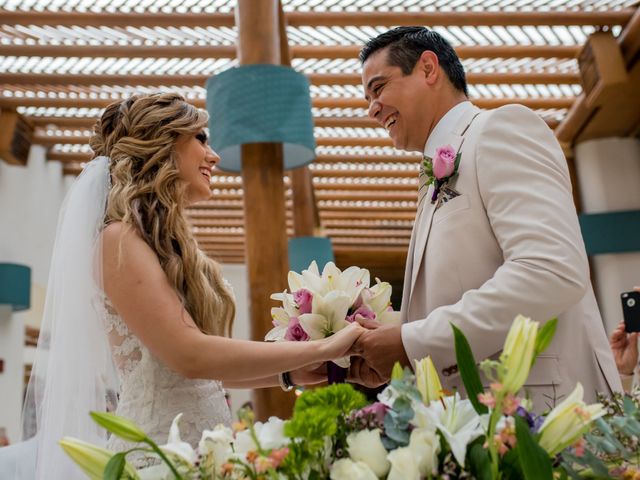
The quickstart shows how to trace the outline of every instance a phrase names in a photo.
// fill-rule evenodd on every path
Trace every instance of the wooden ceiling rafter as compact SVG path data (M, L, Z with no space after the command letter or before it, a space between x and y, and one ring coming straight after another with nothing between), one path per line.
M188 58L192 59L219 58L236 59L236 48L231 45L136 45L125 44L105 45L80 45L66 42L59 44L24 44L18 43L0 44L0 56L58 57L62 47L66 57L149 58ZM572 59L576 57L580 47L569 45L493 45L471 46L462 45L455 48L460 59L475 58L543 58ZM350 59L357 58L360 51L360 46L344 45L291 45L290 50L292 58L307 59Z
M471 11L387 12L301 12L297 11L285 13L287 24L293 27L307 26L311 27L328 26L378 26L385 27L414 25L453 26L548 26L583 25L605 27L627 24L633 14L634 9L619 9L621 10L571 11ZM28 11L1 9L0 14L3 23L10 25L45 26L142 27L235 27L234 13L144 13L104 12Z
M79 73L75 74L13 73L0 73L0 84L44 87L73 85L78 86L130 86L134 85L147 87L158 86L196 86L203 87L211 75L206 74L182 75L168 75L164 74L152 75L144 74L138 75L126 74L122 75L112 74L89 74ZM572 72L467 72L467 83L472 84L544 84L567 85L576 84L580 82L579 74ZM307 75L312 85L354 85L359 86L361 82L361 76L357 74L335 74L313 73Z

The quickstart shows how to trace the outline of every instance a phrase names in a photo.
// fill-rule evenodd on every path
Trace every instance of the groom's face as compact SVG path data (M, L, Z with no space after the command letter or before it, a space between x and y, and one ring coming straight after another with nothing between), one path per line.
M404 75L400 67L388 64L388 49L382 49L371 55L363 64L362 79L365 94L365 98L369 104L368 115L387 131L393 142L395 148L410 151L423 151L429 131L430 119L430 96L431 92L429 86L425 81L424 73L419 61L410 75Z

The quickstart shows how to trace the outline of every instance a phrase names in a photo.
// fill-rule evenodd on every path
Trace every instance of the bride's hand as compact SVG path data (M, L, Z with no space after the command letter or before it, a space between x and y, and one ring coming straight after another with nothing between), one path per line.
M323 344L323 360L331 360L336 359L354 354L353 346L360 336L366 329L356 322L352 322L344 328L331 336L322 340Z

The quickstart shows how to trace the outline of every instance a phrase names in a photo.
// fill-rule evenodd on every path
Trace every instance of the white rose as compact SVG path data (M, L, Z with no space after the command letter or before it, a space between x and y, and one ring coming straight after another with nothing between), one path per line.
M254 425L254 430L261 447L266 450L280 448L288 444L287 439L284 435L284 421L276 417L270 417L267 423L257 422ZM234 443L234 449L236 453L245 454L250 451L256 451L258 447L251 436L250 430L246 429L237 433Z
M256 428L256 433L262 448L266 450L280 448L287 445L288 441L284 434L284 420L274 416L273 416L268 419L267 423L261 424L259 428Z
M330 473L330 480L378 480L378 478L369 467L368 465L363 462L355 462L347 458L339 459L331 466Z
M419 472L417 460L412 450L408 447L403 447L392 451L386 456L391 464L391 468L387 480L420 480L420 472Z
M438 467L438 454L441 448L439 436L432 429L426 428L418 428L413 430L410 437L409 448L415 457L420 475L426 477L433 475Z
M361 461L367 464L377 477L384 477L389 470L390 465L387 459L387 451L381 441L379 428L372 430L364 430L350 434L347 438L348 449L350 457L355 461Z

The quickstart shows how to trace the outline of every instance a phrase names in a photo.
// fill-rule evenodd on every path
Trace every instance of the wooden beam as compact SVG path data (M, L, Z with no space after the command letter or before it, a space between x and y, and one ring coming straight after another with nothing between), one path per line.
M59 97L14 97L0 96L0 107L14 107L25 106L64 108L103 108L112 103L122 100L122 98L105 99L101 98ZM547 98L531 98L511 97L509 98L472 98L471 101L477 106L484 109L497 108L508 104L519 103L533 109L560 109L569 108L574 102L574 97ZM359 108L367 108L366 100L355 97L345 98L312 98L312 106L316 108L342 108L346 109ZM199 108L205 108L205 98L189 99L189 103Z
M249 286L251 333L253 340L263 340L265 335L272 327L269 313L273 304L269 298L271 293L284 290L288 272L284 185L283 154L282 144L266 143L241 145L242 177L245 188L245 246ZM278 0L237 0L238 58L240 65L261 64L280 64L280 54L278 28ZM285 418L290 417L295 397L291 392L287 393L278 388L253 390L256 417L262 421L273 415Z
M38 127L52 126L74 128L91 128L96 122L99 117L69 117L39 116L25 117L31 125ZM314 117L314 127L331 128L380 128L380 126L375 120L368 117L344 116L346 117ZM558 120L548 118L544 119L552 130L559 124Z
M287 23L292 27L311 26L399 26L406 25L453 26L558 26L568 25L589 26L610 26L627 24L634 11L633 7L619 10L599 11L521 11L485 12L481 11L385 12L286 12ZM79 13L64 12L14 11L1 9L0 17L5 25L64 26L155 27L233 27L235 23L233 13L131 13L87 12Z
M230 45L72 45L38 44L34 45L14 44L1 44L0 49L0 56L56 57L60 57L62 48L65 57L108 58L189 58L193 59L210 58L236 58L236 48ZM462 45L454 49L461 59L473 58L575 58L580 46L563 45ZM298 45L290 47L291 57L305 59L352 59L358 57L361 45Z
M0 84L18 85L22 87L27 86L114 86L137 85L150 87L155 86L204 86L211 75L196 74L192 75L182 74L167 75L127 74L123 75L115 74L62 74L0 73ZM466 77L468 84L578 84L580 80L578 74L561 72L525 72L503 73L467 72ZM339 74L314 73L307 75L312 85L361 85L361 76L357 74Z

